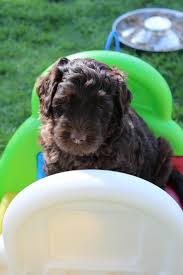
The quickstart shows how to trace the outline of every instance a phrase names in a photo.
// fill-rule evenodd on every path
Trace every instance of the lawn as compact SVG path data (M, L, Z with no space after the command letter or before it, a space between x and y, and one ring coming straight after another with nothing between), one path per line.
M10 138L17 128L30 114L30 107L31 91L37 76L48 66L61 56L63 56L80 51L96 49L103 49L107 35L111 28L112 22L121 14L130 10L146 7L166 7L183 11L183 4L182 0L169 1L165 0L154 0L150 1L146 0L75 0L56 1L46 0L0 0L0 89L0 154ZM123 52L138 56L144 60L149 62L159 70L166 79L172 90L174 101L174 110L173 115L176 120L183 125L183 52L159 54L145 53L139 52L124 47Z

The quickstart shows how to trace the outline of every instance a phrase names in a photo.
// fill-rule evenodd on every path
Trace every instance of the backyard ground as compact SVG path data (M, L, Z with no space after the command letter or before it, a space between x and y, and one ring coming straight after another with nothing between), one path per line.
M164 0L102 0L65 0L60 1L42 0L0 0L0 154L10 138L17 128L30 114L30 107L31 91L37 76L47 67L60 57L80 51L104 48L105 41L114 20L121 14L134 9L148 7L163 7L175 9L183 12L183 0L170 1ZM157 54L138 52L124 47L123 52L138 56L144 60L150 63L158 69L166 79L172 91L174 100L174 108L173 115L176 120L183 125L183 51L173 53Z

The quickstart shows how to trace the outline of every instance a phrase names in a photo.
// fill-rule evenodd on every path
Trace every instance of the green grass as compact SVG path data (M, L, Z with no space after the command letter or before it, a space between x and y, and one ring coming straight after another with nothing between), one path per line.
M137 8L150 7L166 7L183 11L182 0L171 1L163 0L154 0L150 1L146 0L75 0L56 1L40 0L0 0L0 84L0 154L10 138L17 128L30 114L30 105L31 91L37 76L48 66L61 56L63 56L80 51L104 48L105 41L112 24L116 17L123 13ZM156 67L166 79L172 91L174 100L174 111L173 116L181 124L183 120L183 56L182 52L159 54L145 53L139 52L124 47L123 52L138 56Z

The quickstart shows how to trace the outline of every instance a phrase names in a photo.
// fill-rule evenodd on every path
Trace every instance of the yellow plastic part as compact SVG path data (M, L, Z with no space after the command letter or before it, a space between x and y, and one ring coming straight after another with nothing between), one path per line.
M3 197L0 203L0 235L2 232L2 224L4 215L6 211L6 210L11 202L17 194L18 193L6 193Z

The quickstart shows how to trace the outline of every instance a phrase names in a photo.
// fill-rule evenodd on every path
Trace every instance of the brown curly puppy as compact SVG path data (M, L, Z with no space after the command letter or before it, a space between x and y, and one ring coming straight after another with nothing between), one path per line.
M45 171L48 176L58 172L79 169L102 169L125 172L148 180L163 188L168 180L172 171L171 160L172 152L168 143L162 138L156 139L150 131L144 122L129 106L131 99L131 94L127 87L125 74L116 69L91 59L77 59L70 61L66 58L62 58L54 65L48 74L38 79L37 84L37 91L40 101L40 117L42 124L40 137L45 160Z

